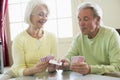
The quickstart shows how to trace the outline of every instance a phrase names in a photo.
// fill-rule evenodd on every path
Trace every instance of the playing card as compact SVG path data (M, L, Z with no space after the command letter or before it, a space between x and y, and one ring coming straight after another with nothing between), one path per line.
M42 62L45 62L45 58L40 58L41 63Z
M73 63L77 63L84 62L85 58L84 56L73 56L71 59L72 64Z
M49 60L54 59L54 56L48 55L47 57L46 55L46 60L49 61Z
M47 56L46 56L42 58L40 58L40 61L43 62L49 62L49 60L54 59L54 56L49 55Z
M54 64L60 66L62 65L62 62L58 62L57 60L51 59L49 62L49 63Z

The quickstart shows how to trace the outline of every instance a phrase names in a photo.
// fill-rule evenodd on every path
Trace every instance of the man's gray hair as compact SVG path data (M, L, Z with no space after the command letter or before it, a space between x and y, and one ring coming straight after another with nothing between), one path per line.
M40 5L45 7L48 13L49 13L49 11L47 5L40 0L30 0L28 3L27 7L26 8L24 19L24 20L27 24L32 25L31 20L30 22L30 17L35 8Z
M85 2L81 3L78 7L78 15L81 9L91 9L93 13L93 16L96 17L100 17L100 25L103 24L102 19L103 13L101 7L95 3L88 2Z

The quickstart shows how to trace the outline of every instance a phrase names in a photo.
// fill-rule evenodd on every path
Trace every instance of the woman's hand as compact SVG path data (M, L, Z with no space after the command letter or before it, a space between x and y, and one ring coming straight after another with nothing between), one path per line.
M38 73L44 72L47 68L49 64L48 62L39 62L33 67L37 74Z
M24 76L35 75L33 74L44 72L48 66L49 63L47 62L38 62L37 64L32 67L28 68L25 69L23 73Z
M56 65L54 64L49 64L48 67L48 72L55 72L56 70Z
M57 69L68 70L70 70L69 66L70 68L70 64L69 61L65 59L61 59L60 62L62 62L62 65L60 66L56 66Z

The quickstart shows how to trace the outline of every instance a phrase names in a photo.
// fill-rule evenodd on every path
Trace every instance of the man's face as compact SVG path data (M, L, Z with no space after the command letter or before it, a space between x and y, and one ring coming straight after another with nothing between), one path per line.
M93 13L91 9L81 9L78 15L79 26L82 33L82 34L87 35L89 35L93 33L98 25L99 20L97 16L96 19L93 15Z

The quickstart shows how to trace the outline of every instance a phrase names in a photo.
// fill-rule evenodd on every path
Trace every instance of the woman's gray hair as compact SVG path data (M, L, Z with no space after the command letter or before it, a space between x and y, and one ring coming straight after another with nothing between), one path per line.
M27 7L26 8L24 19L24 21L28 24L32 25L31 20L30 22L30 17L35 8L40 5L45 7L48 13L49 13L49 9L48 9L47 5L40 0L30 0L28 3Z
M78 7L78 15L81 9L91 9L93 13L93 16L96 17L100 17L100 25L102 25L103 24L102 19L103 14L102 10L100 6L94 3L88 2L85 2L81 3Z

